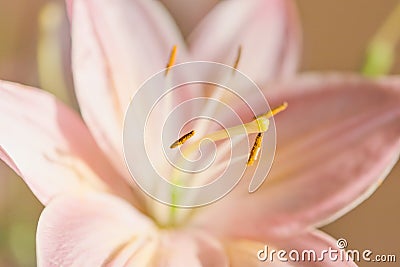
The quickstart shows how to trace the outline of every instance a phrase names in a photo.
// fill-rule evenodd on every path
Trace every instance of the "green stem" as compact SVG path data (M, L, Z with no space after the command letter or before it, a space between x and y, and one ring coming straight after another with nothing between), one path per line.
M376 34L374 35L367 48L365 59L365 62L362 69L362 73L365 75L374 77L388 74L392 68L394 61L395 53L395 49L396 45L400 38L400 4L396 6L396 7L378 30Z

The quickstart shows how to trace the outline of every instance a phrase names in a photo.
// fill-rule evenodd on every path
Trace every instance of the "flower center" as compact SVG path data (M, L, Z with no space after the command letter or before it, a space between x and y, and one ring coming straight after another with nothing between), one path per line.
M246 164L249 168L258 160L262 145L263 136L270 126L270 119L287 108L288 105L285 101L283 104L261 115L257 116L249 122L209 133L204 133L199 129L193 129L195 126L180 137L170 145L170 149L180 149L182 157L178 161L183 161L189 159L199 148L202 142L206 140L210 141L214 143L218 141L229 139L236 136L246 136L252 134L257 134L253 146L248 155ZM173 189L170 193L172 205L160 208L163 204L153 203L153 216L162 227L172 227L183 223L192 211L178 208L176 204L180 202L184 196L178 191ZM172 168L171 173L168 174L170 182L181 187L187 187L193 180L190 174L185 174L183 178L179 169ZM170 53L168 61L166 65L165 76L170 77L169 73L171 68L175 63L177 52L177 47L175 44ZM232 74L234 76L239 65L242 54L242 47L240 46L237 51L237 55L233 64L233 70ZM223 100L224 95L223 91L217 90L212 92L211 99ZM206 107L206 114L214 114L216 106L212 104ZM203 184L203 179L210 179L205 176L193 183ZM184 166L184 164L176 164L176 166Z

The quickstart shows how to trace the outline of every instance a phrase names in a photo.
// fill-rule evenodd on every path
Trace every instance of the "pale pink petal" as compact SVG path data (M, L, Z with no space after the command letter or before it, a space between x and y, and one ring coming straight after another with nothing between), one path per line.
M198 218L202 224L219 233L238 236L255 238L261 233L266 236L275 237L288 236L309 226L321 225L335 219L351 209L371 194L383 180L398 158L400 149L400 78L394 78L376 81L372 81L352 76L324 75L320 76L308 75L284 85L276 86L279 90L269 98L272 108L285 101L289 103L288 109L275 117L277 133L277 148L275 160L270 174L263 186L251 195L247 191L251 176L247 177L240 182L239 186L224 199L198 212ZM209 218L214 218L210 224Z
M72 23L72 50L73 70L76 92L83 116L94 136L115 166L126 172L123 161L122 150L122 130L124 115L128 104L134 93L145 80L155 73L165 68L173 45L178 44L178 63L185 55L186 48L177 28L162 4L158 1L139 0L135 1L127 0L73 0L72 5L73 12ZM157 90L164 90L161 88L153 88Z
M130 267L145 266L156 266L155 263L159 249L159 239L155 238L150 239L145 237L139 242L132 242L123 249L118 255L119 256L108 261L103 265L108 267L115 266L115 267L122 266Z
M44 210L39 220L37 234L37 257L39 266L123 266L129 259L133 255L157 240L153 223L126 202L111 195L95 193L89 193L80 195L67 195L54 199ZM143 258L142 266L147 258ZM124 253L127 248L130 253Z
M337 246L337 240L326 234L320 231L315 230L312 232L308 232L295 236L293 236L285 240L273 243L277 248L285 250L287 253L285 257L292 266L309 266L313 267L324 266L353 267L357 266L352 259L347 257L344 250ZM291 250L295 250L301 253L299 257L300 261L297 260L296 254L290 255ZM309 254L308 251L315 251L315 258L313 252ZM330 254L329 249L333 252ZM304 253L304 261L303 259L303 251ZM337 251L336 254L333 250Z
M315 230L312 232L307 232L297 235L284 240L272 241L259 236L257 240L236 240L228 242L226 246L230 257L231 266L321 266L345 266L352 267L356 266L353 260L346 255L344 250L340 249L337 245L337 241L323 232ZM332 251L330 255L329 249Z
M13 83L0 81L0 124L3 128L0 132L0 158L22 177L41 202L45 205L53 197L64 192L79 191L87 189L108 191L128 197L131 195L129 187L108 162L85 125L79 115L46 92L33 88Z
M194 60L211 60L233 66L237 57L239 47L242 47L241 56L238 68L260 85L270 80L294 74L299 57L300 35L299 24L293 1L281 0L257 0L251 1L231 0L219 2L199 24L189 36L188 41L190 51Z
M66 9L69 19L72 19L72 10L73 0L66 0L65 3Z
M189 266L193 267L212 266L229 266L225 251L221 244L215 239L204 232L182 229L178 231L167 231L162 234L158 257L155 266L176 267L184 267Z
M285 267L292 266L289 262L275 261L263 261L259 260L257 255L259 250L263 250L266 244L258 241L250 240L235 240L233 241L227 242L226 247L227 252L229 256L230 267L240 267L244 266L249 267L260 267L264 266L273 267L277 266L278 267ZM276 248L271 247L269 248L277 250ZM261 257L265 256L262 253Z

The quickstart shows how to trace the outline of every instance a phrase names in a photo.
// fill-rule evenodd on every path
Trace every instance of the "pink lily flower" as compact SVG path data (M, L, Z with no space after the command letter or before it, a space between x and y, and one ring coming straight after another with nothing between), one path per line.
M75 86L82 117L46 92L26 86L4 81L0 82L0 122L4 129L0 134L0 158L21 176L45 207L38 224L37 237L38 266L262 266L268 263L257 260L257 252L267 244L274 249L314 249L318 252L336 246L336 240L316 229L348 211L370 195L398 159L400 148L400 79L396 77L370 80L352 75L302 75L292 80L297 65L299 35L296 15L290 1L274 0L241 1L235 0L219 2L201 21L184 41L172 19L160 2L140 0L76 0L68 2L72 26L72 51ZM131 97L143 81L164 67L174 44L179 48L177 61L210 60L233 65L239 45L243 48L239 69L261 85L272 107L287 101L291 107L275 118L278 135L278 144L275 161L268 179L256 193L248 195L247 186L251 177L247 177L226 197L212 205L198 209L181 225L160 229L161 218L144 204L147 200L133 185L123 160L122 145L123 115ZM354 266L354 262L310 262L307 266ZM269 266L297 264L276 261ZM272 78L287 79L287 82L271 82Z

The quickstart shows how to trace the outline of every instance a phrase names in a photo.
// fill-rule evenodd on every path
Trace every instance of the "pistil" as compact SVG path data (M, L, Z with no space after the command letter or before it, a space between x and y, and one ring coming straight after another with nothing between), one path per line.
M262 133L267 131L269 127L269 119L279 113L283 111L287 108L288 105L285 101L283 104L272 110L264 114L259 116L255 119L250 122L232 127L227 129L223 129L204 136L196 141L190 144L187 148L183 150L185 155L189 155L199 146L202 141L207 140L214 141L214 142L230 138L230 137L245 134L247 135L257 133L257 134ZM173 145L176 143L177 145L181 144L180 140L183 138L187 141L186 135L174 142ZM190 137L194 136L192 134ZM250 166L252 164L247 164Z

